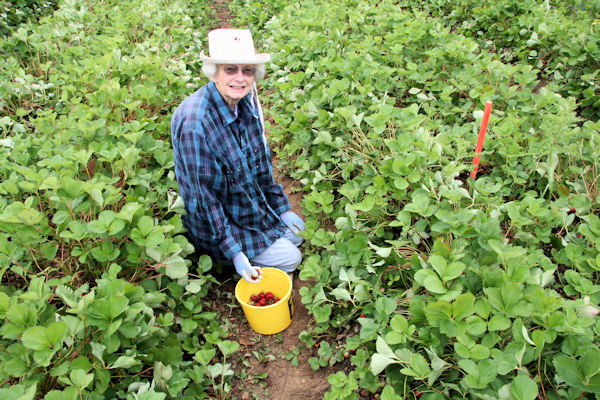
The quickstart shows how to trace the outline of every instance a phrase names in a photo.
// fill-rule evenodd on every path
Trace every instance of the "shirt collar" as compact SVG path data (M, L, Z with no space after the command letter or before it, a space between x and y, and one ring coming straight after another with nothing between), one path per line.
M242 98L237 105L237 113L234 112L224 100L216 87L215 83L211 81L208 85L208 91L216 103L218 111L221 115L226 125L228 125L235 121L238 117L243 118L242 116L246 113L255 117L256 118L255 113L251 104L251 93Z

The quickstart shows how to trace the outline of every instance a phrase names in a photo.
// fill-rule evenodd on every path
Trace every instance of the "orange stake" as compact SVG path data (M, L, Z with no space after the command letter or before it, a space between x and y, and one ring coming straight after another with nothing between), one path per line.
M479 164L485 138L488 122L492 107L492 101L486 101L485 107L480 129L474 158L472 163L473 165L473 169L470 175L470 179L475 179Z

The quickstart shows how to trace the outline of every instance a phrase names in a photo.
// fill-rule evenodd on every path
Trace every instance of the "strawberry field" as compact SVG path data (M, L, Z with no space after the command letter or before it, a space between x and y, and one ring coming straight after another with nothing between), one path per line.
M300 335L302 349L287 355L294 364L299 351L312 351L307 361L314 370L342 364L349 367L329 376L325 399L600 399L600 123L600 5L591 1L499 0L491 4L467 0L355 0L298 2L235 0L230 3L237 27L251 26L258 46L274 57L261 84L271 145L279 159L278 167L301 185L307 227L299 279L310 282L299 290L313 321ZM198 57L215 16L207 3L181 0L81 1L63 0L53 13L11 27L1 40L0 85L0 399L232 399L234 380L246 379L247 371L233 370L240 346L214 303L223 268L204 255L197 255L183 234L169 129L172 110L206 81ZM485 101L494 103L477 178L468 178Z

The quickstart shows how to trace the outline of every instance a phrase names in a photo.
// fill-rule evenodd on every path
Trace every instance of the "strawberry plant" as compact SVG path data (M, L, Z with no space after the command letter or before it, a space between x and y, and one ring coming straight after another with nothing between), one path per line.
M451 7L446 3L437 1L419 2L410 1L405 2L412 7L444 17L446 22L459 32L475 39L485 48L500 55L504 60L512 62L516 59L528 63L538 69L545 80L556 86L561 94L578 98L581 102L581 114L593 120L598 120L598 101L600 94L598 76L598 30L595 22L599 8L594 2L560 2L556 3L528 1L516 3L509 1L483 5L477 2L466 0L453 3Z
M240 14L239 26L249 25L272 56L264 102L281 168L303 184L306 246L300 279L315 281L299 291L313 319L299 339L316 353L307 361L314 369L349 361L352 370L331 375L325 398L393 398L570 399L591 398L598 393L600 230L598 215L597 28L594 4L537 2L478 4L471 2L358 1L290 3L277 0ZM213 279L209 257L195 254L184 234L168 133L170 112L183 98L205 82L197 60L213 15L204 3L174 3L136 2L63 2L52 16L21 25L0 43L5 56L0 62L0 325L1 398L225 398L229 394L238 344L228 339L228 328L206 301ZM488 99L495 103L477 180L468 178L481 111ZM251 4L240 0L231 5L234 11ZM287 358L299 361L293 350Z
M180 216L184 209L177 195L168 131L170 109L203 79L191 77L186 65L191 51L204 43L187 39L194 25L203 26L213 15L203 4L170 3L167 7L133 1L116 4L66 2L51 16L42 18L38 24L24 24L0 43L6 56L0 64L2 78L0 109L2 144L0 148L0 252L2 285L0 290L1 398L82 398L224 398L231 389L232 363L239 344L230 341L217 313L206 308L205 298L214 279L209 273L213 262L206 256L189 257L193 249L184 236ZM199 38L207 35L204 30L196 32Z
M275 66L270 80L276 87L269 113L274 122L271 135L278 144L283 166L305 186L304 206L309 246L299 277L316 283L301 289L302 300L314 318L314 325L299 337L308 346L326 342L329 336L347 334L358 385L346 390L351 377L332 376L330 396L353 396L360 390L434 399L456 397L499 398L575 398L594 392L594 364L582 354L597 350L598 323L594 319L598 304L595 298L597 236L588 224L598 211L598 199L591 183L597 156L597 123L580 117L596 113L579 96L572 98L556 73L553 83L539 81L560 62L550 50L542 66L532 51L522 52L523 37L501 29L501 23L486 23L507 39L483 41L469 30L470 21L458 12L474 7L444 3L456 20L450 27L433 1L404 8L390 2L344 2L336 4L318 1L284 7L265 27ZM476 15L507 24L506 11L525 16L517 22L557 27L567 37L584 26L566 22L573 15L561 7L547 13L539 4L526 3L503 9L501 4L478 7ZM473 181L466 178L484 103L491 99L495 105L479 178ZM311 360L314 368L326 365L327 346ZM568 364L578 375L562 374L559 368ZM565 343L583 345L578 352ZM586 69L594 64L580 58Z
M52 12L57 6L57 0L16 0L11 2L3 1L0 5L0 37L5 37L14 31L20 24L37 19L41 16Z

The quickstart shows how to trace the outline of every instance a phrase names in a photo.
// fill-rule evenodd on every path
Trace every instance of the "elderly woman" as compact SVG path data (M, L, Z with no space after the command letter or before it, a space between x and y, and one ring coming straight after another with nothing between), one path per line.
M217 262L232 266L247 282L258 282L262 277L261 267L276 267L288 273L290 277L303 258L298 248L303 239L295 234L305 226L303 220L290 210L290 204L281 186L274 181L269 149L264 132L264 122L255 84L265 76L265 63L271 59L269 54L256 53L250 30L218 29L208 33L209 55L201 54L204 72L211 81L189 97L175 110L171 123L171 129L177 180L186 211L183 221L188 231L188 236L197 250L210 255Z

